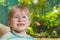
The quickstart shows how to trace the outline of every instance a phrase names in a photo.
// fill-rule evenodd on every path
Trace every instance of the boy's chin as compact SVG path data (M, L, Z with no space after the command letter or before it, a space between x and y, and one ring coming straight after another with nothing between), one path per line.
M17 30L13 30L18 33L26 31L26 29L19 29Z

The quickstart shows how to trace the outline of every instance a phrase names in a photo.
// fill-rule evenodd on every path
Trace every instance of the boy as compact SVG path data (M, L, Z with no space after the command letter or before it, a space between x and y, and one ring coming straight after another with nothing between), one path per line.
M26 29L30 24L30 19L29 12L27 8L23 6L14 6L8 13L8 23L11 29L11 32L9 32L2 36L0 40L34 40L31 36L27 35L26 30Z

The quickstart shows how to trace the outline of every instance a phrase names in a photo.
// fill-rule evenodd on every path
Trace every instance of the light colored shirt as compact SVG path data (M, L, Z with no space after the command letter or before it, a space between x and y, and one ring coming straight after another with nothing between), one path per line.
M2 36L0 40L34 40L34 38L32 38L32 37L28 35L24 35L18 34L14 32L10 32L6 33L6 34Z

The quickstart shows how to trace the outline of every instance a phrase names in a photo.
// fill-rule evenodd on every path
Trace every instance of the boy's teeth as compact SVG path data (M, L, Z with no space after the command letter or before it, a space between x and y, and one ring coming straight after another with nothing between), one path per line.
M25 24L21 24L19 25L23 25Z
M25 25L23 24L16 24L19 25Z

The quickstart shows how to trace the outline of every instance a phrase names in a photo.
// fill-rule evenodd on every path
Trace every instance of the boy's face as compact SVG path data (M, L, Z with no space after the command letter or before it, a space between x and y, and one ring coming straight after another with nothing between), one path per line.
M26 29L30 24L30 19L28 15L27 16L27 12L17 10L17 12L15 12L11 20L11 28L16 31L18 32L26 30Z

